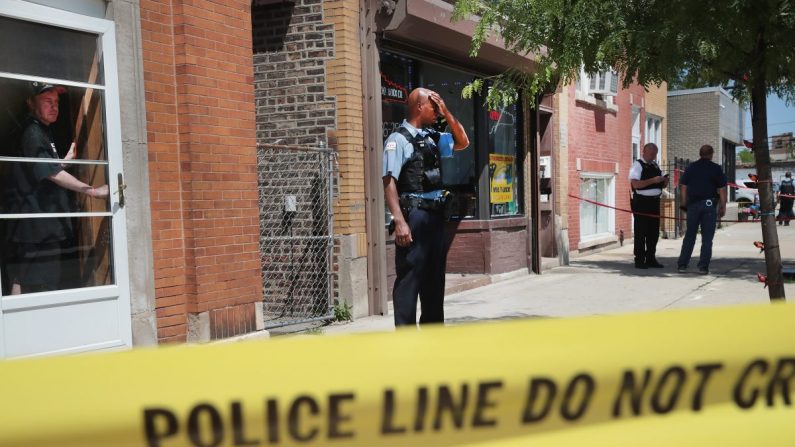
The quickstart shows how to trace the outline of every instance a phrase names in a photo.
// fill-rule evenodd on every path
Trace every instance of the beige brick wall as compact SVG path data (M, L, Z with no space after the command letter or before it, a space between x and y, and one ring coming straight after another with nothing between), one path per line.
M337 126L329 142L338 150L340 175L339 198L334 205L335 223L335 234L358 234L363 241L365 234L365 192L362 99L362 85L361 56L359 38L359 2L355 0L324 1L324 23L333 24L335 33L335 57L328 62L326 86L328 95L336 98Z
M655 86L650 87L648 92L646 92L645 97L646 113L662 118L661 140L660 155L660 159L664 161L668 159L667 154L668 128L667 99L668 85L664 82L659 87Z
M668 97L669 125L668 154L669 158L678 157L693 160L698 159L698 148L704 144L710 144L717 149L721 147L719 139L719 120L720 116L718 92L709 91L709 92Z

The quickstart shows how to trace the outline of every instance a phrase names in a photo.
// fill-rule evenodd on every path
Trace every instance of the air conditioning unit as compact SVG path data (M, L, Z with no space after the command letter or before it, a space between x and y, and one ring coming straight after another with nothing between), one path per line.
M609 70L601 71L589 75L590 80L589 91L588 93L606 96L616 96L618 87L618 75L615 71Z

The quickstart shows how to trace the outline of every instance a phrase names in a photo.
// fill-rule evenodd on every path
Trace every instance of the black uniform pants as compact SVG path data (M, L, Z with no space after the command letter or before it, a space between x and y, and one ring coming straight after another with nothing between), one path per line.
M416 311L418 296L421 304L420 323L444 323L443 303L445 286L446 242L444 227L445 223L443 213L413 208L407 218L414 242L408 247L396 246L395 262L396 266L396 278L393 291L393 298L395 325L416 325Z
M780 207L779 212L778 219L786 225L790 225L790 222L795 216L793 213L793 203L794 199L790 198L780 198Z
M659 217L652 217L645 215L634 214L634 250L635 262L644 263L655 260L656 248L659 236L660 221ZM632 208L633 212L658 216L660 212L660 198L643 196L635 193L632 202Z

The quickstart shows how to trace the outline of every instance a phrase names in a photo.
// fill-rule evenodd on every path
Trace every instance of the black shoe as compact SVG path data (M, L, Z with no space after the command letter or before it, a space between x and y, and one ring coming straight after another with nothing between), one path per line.
M635 265L635 268L640 269L648 269L646 263L636 261L634 265Z
M706 268L699 268L699 274L703 275L707 275L709 274L709 270Z
M686 273L687 271L687 266L681 266L681 265L677 267L677 272L680 273Z
M660 263L655 259L654 260L648 261L646 262L646 266L652 268L664 268L664 265Z

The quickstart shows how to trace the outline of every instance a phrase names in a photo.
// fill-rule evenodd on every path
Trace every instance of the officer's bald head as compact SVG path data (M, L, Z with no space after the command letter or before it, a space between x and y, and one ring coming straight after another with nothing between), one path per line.
M409 94L407 120L413 125L417 127L423 127L434 123L439 115L439 110L438 106L433 99L435 92L425 88L416 88Z
M429 101L428 96L429 98L430 90L423 88L417 88L412 90L408 98L408 119L411 120L419 116L421 112L421 107L425 102Z

